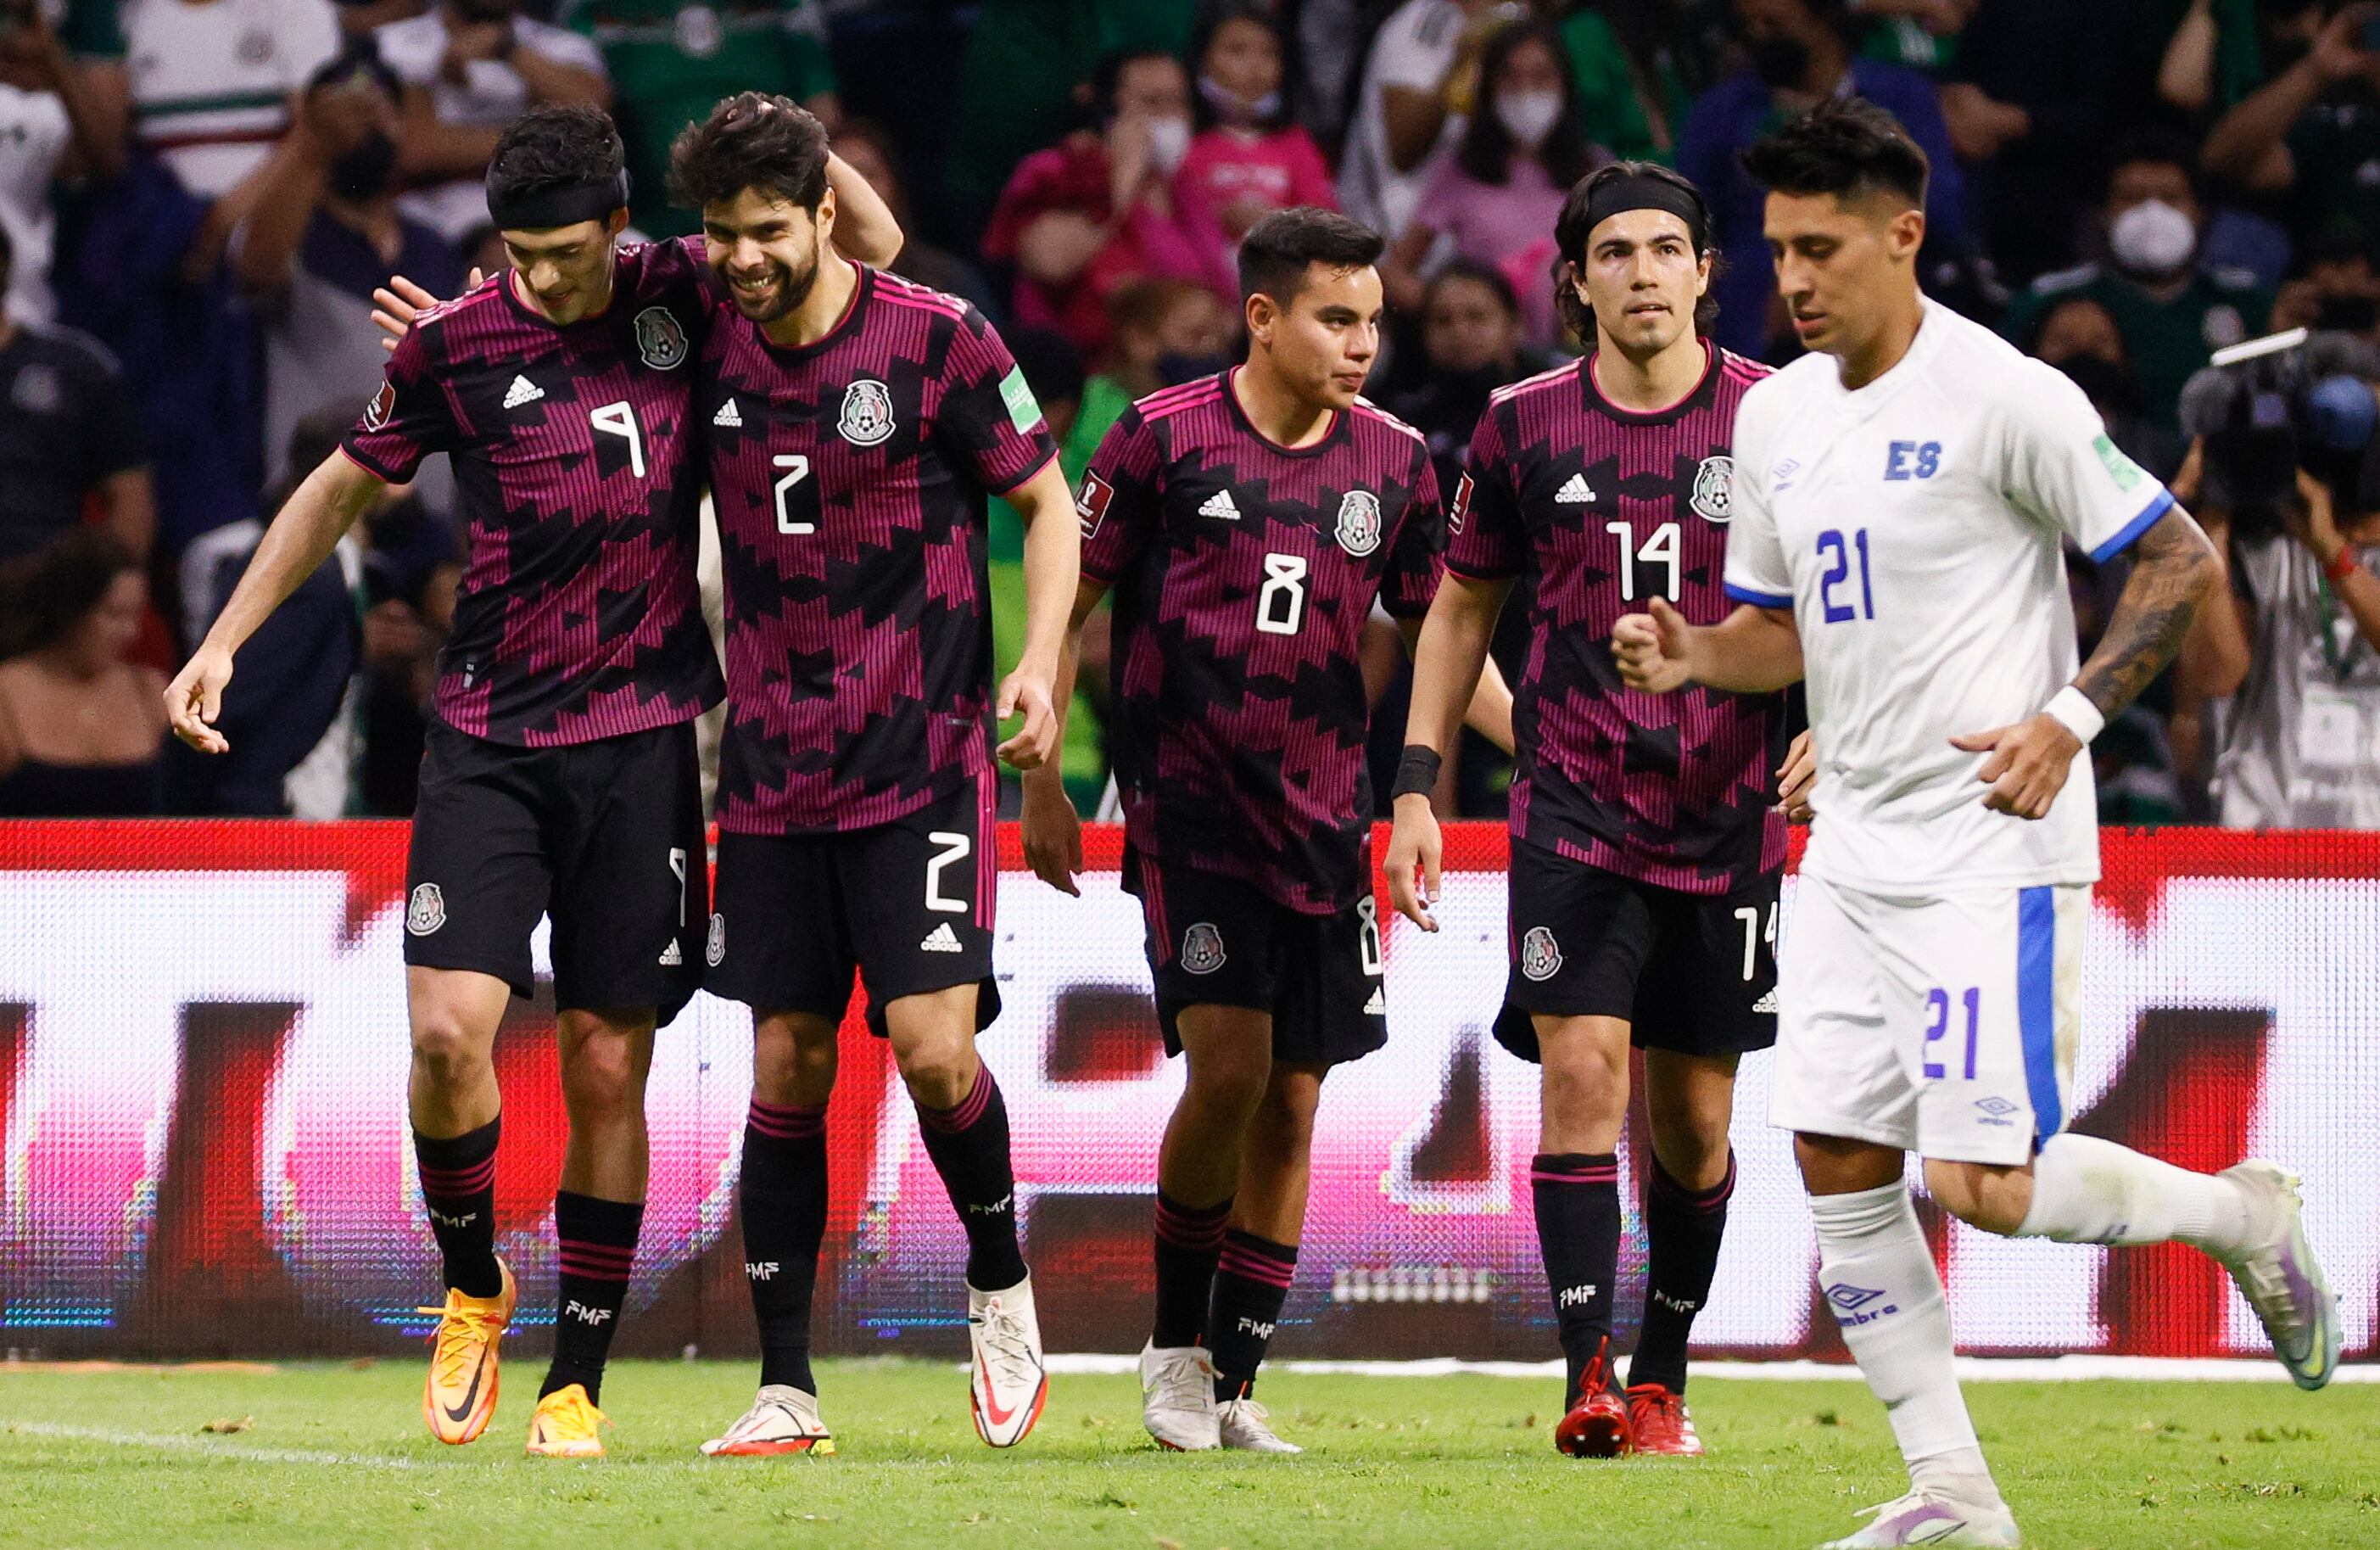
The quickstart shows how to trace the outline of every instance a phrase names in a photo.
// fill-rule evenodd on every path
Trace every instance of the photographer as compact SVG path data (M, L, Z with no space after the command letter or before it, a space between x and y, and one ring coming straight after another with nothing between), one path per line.
M2184 647L2180 665L2189 689L2209 698L2230 696L2215 763L2216 813L2226 827L2380 828L2380 458L2373 433L2380 417L2371 384L2380 368L2371 350L2339 336L2290 334L2277 340L2303 339L2243 360L2225 360L2195 377L2183 397L2183 421L2198 438L2176 485L2216 543L2232 581L2202 611Z

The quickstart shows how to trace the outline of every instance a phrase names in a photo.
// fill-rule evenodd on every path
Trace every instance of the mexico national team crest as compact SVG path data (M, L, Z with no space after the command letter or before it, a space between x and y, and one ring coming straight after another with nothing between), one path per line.
M1549 928L1541 925L1531 928L1524 936L1521 946L1521 969L1524 977L1534 982L1546 981L1560 970L1562 958L1558 944Z
M1378 546L1382 534L1382 519L1378 497L1367 492L1352 490L1343 496L1333 534L1342 547L1352 555L1359 557L1368 555Z
M874 446L885 441L893 433L894 424L892 398L887 385L879 380L863 378L849 384L844 397L837 429L846 441L857 446Z
M1732 458L1727 455L1716 455L1703 459L1696 471L1689 501L1691 509L1709 521L1725 525L1731 516Z
M1225 960L1225 952L1219 929L1213 923L1201 921L1193 924L1185 931L1182 944L1181 963L1185 971L1195 974L1208 974L1219 969Z
M410 897L406 923L408 933L418 936L427 936L438 931L447 921L441 887L434 883L423 882L417 886Z
M705 955L707 963L713 968L722 964L725 951L725 926L722 913L713 912L710 919Z
M687 336L676 318L664 306L651 306L639 312L635 321L635 335L640 356L646 365L657 370L672 370L683 363L689 353Z

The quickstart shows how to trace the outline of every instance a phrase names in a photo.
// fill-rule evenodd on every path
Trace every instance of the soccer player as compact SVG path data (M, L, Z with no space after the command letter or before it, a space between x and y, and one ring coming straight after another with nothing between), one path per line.
M1428 797L1515 576L1531 576L1530 644L1513 715L1519 760L1510 802L1512 967L1497 1038L1542 1068L1539 1151L1531 1171L1537 1230L1568 1373L1557 1447L1573 1456L1703 1452L1683 1399L1690 1327L1710 1289L1735 1174L1728 1135L1738 1057L1775 1042L1773 934L1785 848L1783 818L1766 799L1785 736L1781 696L1695 689L1666 700L1623 686L1608 650L1614 623L1655 596L1705 624L1729 613L1721 584L1733 473L1729 454L1738 403L1767 370L1705 341L1712 255L1707 206L1688 180L1655 164L1614 163L1579 182L1558 217L1555 238L1571 268L1557 299L1594 354L1492 395L1451 514L1447 571L1422 632L1386 873L1396 908L1432 932L1442 847ZM1651 1252L1643 1324L1623 1399L1609 1351L1621 1211L1616 1149L1629 1106L1631 1044L1643 1048L1651 1129L1645 1214Z
M1160 1019L1169 1052L1187 1056L1187 1081L1161 1144L1156 1208L1156 1314L1141 1363L1145 1426L1163 1447L1292 1453L1250 1390L1291 1282L1304 1214L1314 1112L1328 1068L1386 1042L1380 940L1370 879L1371 793L1364 756L1367 713L1357 641L1377 599L1414 635L1437 582L1443 536L1439 491L1422 436L1359 397L1379 340L1381 238L1337 214L1300 207L1266 216L1244 238L1238 260L1250 346L1246 365L1140 398L1107 433L1077 498L1086 549L1072 629L1115 588L1113 752L1126 823L1125 886L1142 898ZM1054 770L1026 775L1026 855L1041 877L1071 895L1081 862L1079 824ZM1475 720L1509 747L1510 695L1491 675ZM1071 647L1058 702L1072 686Z
M1781 293L1807 354L1754 388L1739 409L1726 589L1741 605L1718 625L1694 626L1659 598L1616 626L1613 648L1632 685L1768 692L1805 677L1817 767L1815 827L1783 958L1772 1119L1792 1130L1817 1229L1823 1292L1898 1438L1912 1484L1840 1545L2017 1544L2019 1532L1988 1471L1958 1388L1943 1288L1904 1184L1904 1153L1918 1151L1933 1197L1966 1223L1997 1234L2102 1244L2189 1243L2225 1265L2301 1387L2327 1382L2340 1344L2335 1302L2304 1234L2297 1180L2265 1161L2200 1176L2063 1128L2070 1113L2091 885L2099 872L2088 742L2170 659L2219 571L2205 537L2159 484L2115 448L2084 397L2061 375L1921 294L1912 267L1925 233L1925 157L1888 113L1857 101L1828 103L1751 148L1744 165L1768 190L1765 222ZM2099 645L2079 672L2060 546L2069 540L2101 563L2129 549L2132 569Z
M967 304L841 256L832 246L838 213L822 126L789 99L745 92L680 135L671 163L677 197L700 208L710 263L734 305L715 317L696 372L695 413L705 433L723 560L729 714L717 796L718 896L705 947L708 989L755 1008L754 1089L743 1149L741 1222L764 1360L755 1404L705 1451L731 1456L832 1449L810 1362L810 1307L828 1202L824 1123L855 970L866 981L873 1031L888 1039L966 1239L972 1416L984 1442L1012 1446L1034 1426L1048 1387L1030 1283L1018 1246L1006 1106L974 1040L999 1012L991 953L996 881L994 721L1022 711L1025 726L999 752L1026 769L1050 755L1059 726L1050 701L1081 544L1056 446L1019 369L996 332ZM1026 521L1027 638L1020 666L992 696L986 495L1005 494Z

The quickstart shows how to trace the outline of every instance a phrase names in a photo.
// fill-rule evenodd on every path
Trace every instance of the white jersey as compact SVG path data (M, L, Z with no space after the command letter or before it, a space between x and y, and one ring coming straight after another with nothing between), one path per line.
M1902 360L1871 384L1847 391L1832 356L1807 355L1752 387L1738 410L1726 587L1738 601L1794 611L1819 771L1805 871L1837 884L1883 895L1932 897L1955 888L2087 883L2098 878L2095 797L2086 750L2046 818L2033 822L1986 810L1978 773L1986 756L1955 750L1949 738L2029 720L2075 675L2079 661L2062 547L2067 539L2099 561L2119 554L2173 505L2169 493L2115 447L2082 391L2056 369L2023 356L1990 331L1928 299L1915 341Z
M128 51L128 67L136 136L165 163L190 193L212 201L233 190L266 160L288 128L288 104L316 69L337 55L343 41L335 8L328 0L211 0L203 5L176 0L127 0L120 14Z

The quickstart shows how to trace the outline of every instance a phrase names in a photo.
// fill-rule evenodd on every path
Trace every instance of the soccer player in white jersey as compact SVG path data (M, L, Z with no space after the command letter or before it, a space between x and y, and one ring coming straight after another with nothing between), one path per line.
M1988 1473L1956 1382L1945 1292L1904 1183L1905 1153L1919 1152L1933 1197L1969 1225L1998 1234L2101 1244L2191 1243L2227 1267L2301 1387L2326 1383L2339 1350L2335 1302L2305 1239L2296 1179L2265 1161L2195 1175L2097 1139L2068 1133L2090 887L2099 873L2088 740L2168 662L2219 573L2206 538L2163 488L2112 446L2088 402L2065 378L1920 294L1913 265L1923 237L1926 158L1886 112L1858 101L1828 104L1746 152L1744 165L1769 190L1764 221L1784 300L1808 355L1751 388L1737 416L1726 589L1741 605L1722 624L1694 629L1660 601L1616 625L1613 649L1632 683L1762 692L1805 677L1817 769L1813 835L1782 948L1772 1120L1792 1130L1817 1229L1823 1293L1901 1446L1912 1485L1839 1545L2019 1544L2017 1527ZM2079 671L2061 550L2068 540L2100 562L2130 550L2133 568L2101 643Z

